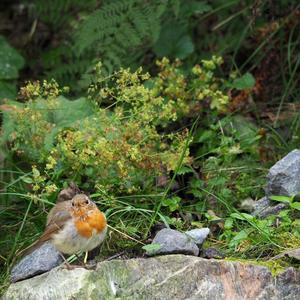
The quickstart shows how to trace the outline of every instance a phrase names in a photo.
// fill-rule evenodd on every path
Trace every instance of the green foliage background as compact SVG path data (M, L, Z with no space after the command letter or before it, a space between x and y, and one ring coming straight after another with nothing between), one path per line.
M300 6L297 1L228 1L164 0L160 1L128 0L81 1L57 0L53 1L26 0L22 1L5 1L0 4L0 93L1 123L0 258L2 289L7 286L9 272L16 259L18 251L37 239L44 227L45 214L55 202L58 192L72 181L88 192L107 215L112 232L102 250L103 258L123 249L136 255L142 252L140 243L146 243L151 236L153 225L162 224L182 230L190 228L209 226L212 232L205 246L216 247L228 256L265 260L287 249L300 247L299 206L295 197L273 199L290 204L280 214L262 220L241 209L241 203L248 198L256 200L264 195L265 176L271 165L300 144L299 81L300 48L299 25ZM296 263L283 259L277 264L282 267Z

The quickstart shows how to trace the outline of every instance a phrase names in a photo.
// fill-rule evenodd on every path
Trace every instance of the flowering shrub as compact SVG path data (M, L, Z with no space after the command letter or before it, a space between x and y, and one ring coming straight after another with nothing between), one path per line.
M181 63L178 59L172 65L166 57L157 63L159 70L158 77L154 79L154 89L157 94L161 94L164 98L171 102L176 109L176 112L178 116L186 115L204 106L208 101L210 109L220 111L218 112L225 110L230 98L224 93L225 88L224 84L224 80L217 77L214 72L223 62L222 58L220 57L213 56L211 60L202 60L201 65L195 65L189 74L180 69Z
M74 181L86 189L101 190L115 194L136 192L140 189L153 189L154 178L161 174L162 170L175 171L180 159L183 155L182 163L187 165L192 162L187 146L191 140L188 129L175 133L166 133L161 130L172 122L179 121L181 117L188 115L193 111L199 113L205 103L209 103L210 109L220 111L224 110L229 99L222 91L222 81L214 76L214 71L222 62L220 58L214 57L209 61L202 61L202 65L196 65L190 74L186 74L180 68L180 60L171 64L167 58L157 62L159 69L158 75L151 78L148 73L143 73L141 68L134 72L124 68L107 78L102 76L100 63L95 67L95 79L88 91L88 97L71 101L60 95L67 89L60 89L55 81L30 83L21 90L20 94L24 103L13 103L9 112L5 113L4 126L4 136L16 153L29 159L33 166L32 178L25 179L32 184L33 192L48 195L56 191L66 179Z

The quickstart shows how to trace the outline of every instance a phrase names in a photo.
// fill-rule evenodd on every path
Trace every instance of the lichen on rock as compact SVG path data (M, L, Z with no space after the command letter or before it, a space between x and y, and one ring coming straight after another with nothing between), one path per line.
M280 299L298 299L300 291L300 273L291 267L274 278L267 267L236 262L220 260L209 260L193 256L181 255L166 255L146 259L140 258L136 259L104 261L98 264L96 270L87 270L83 268L78 268L70 271L59 267L48 272L30 279L12 284L2 300L11 300L26 299L30 300L41 299L103 299L107 300L114 299L162 299L166 300L195 299Z

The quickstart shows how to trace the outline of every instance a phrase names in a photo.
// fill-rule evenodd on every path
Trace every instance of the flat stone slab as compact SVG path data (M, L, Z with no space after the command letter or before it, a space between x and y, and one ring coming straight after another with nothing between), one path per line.
M299 299L300 291L300 273L291 268L274 278L268 268L260 266L221 260L209 260L193 256L179 255L167 255L158 257L105 261L97 264L96 270L89 270L78 268L70 271L59 267L48 272L30 279L12 284L4 296L2 300L12 300L24 299L29 300L52 299L91 299L104 300L117 299L160 300L203 299L208 300L217 299L244 300L253 299L268 300L273 299L284 300Z

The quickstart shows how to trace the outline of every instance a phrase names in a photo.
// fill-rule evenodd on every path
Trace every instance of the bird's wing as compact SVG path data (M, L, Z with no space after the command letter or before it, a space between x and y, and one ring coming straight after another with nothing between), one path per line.
M72 202L69 200L70 201L66 201L58 203L51 209L47 217L46 227L54 221L56 221L60 219L61 218L63 219L70 216L70 211L72 206Z
M39 241L43 242L49 240L52 236L52 235L56 233L61 229L62 229L66 222L72 218L72 217L69 211L67 210L59 210L61 211L57 211L52 214L51 219L49 219L44 232L40 238L39 237Z
M23 256L29 254L39 247L45 242L51 239L52 235L58 232L63 227L66 222L72 218L70 211L68 208L71 207L71 203L72 202L68 203L70 201L65 201L54 206L50 212L49 213L45 230L38 240L20 252L19 254Z

